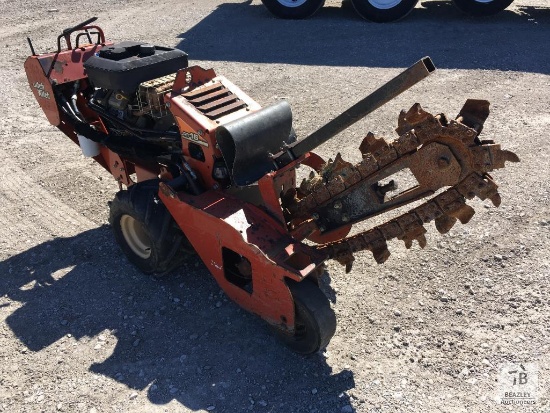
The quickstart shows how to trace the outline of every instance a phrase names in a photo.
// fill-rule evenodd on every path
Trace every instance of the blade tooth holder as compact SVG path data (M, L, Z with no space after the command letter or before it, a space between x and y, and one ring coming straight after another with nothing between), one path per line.
M499 197L496 183L487 175L482 176L474 173L470 175L456 186L457 190L464 196L469 199L471 199L475 196L482 200L484 200L488 198L492 200L494 196Z
M401 228L404 234L406 234L409 230L409 228L414 228L415 224L421 224L421 222L417 216L413 213L407 213L403 215L394 219L394 221L398 223L398 224Z
M458 207L465 202L464 197L453 187L440 194L433 199L434 202L436 202L440 209L446 214Z
M472 199L477 195L481 200L480 194L482 189L486 187L486 183L480 175L473 173L468 176L457 185L455 187L459 192L463 196L467 199Z
M451 216L445 214L439 217L435 220L435 226L439 233L444 234L450 231L457 221L457 219Z
M380 226L379 229L383 235L386 240L390 240L404 235L404 233L402 229L398 223L394 221L390 221Z
M474 169L479 172L484 173L491 171L495 169L504 167L504 161L502 161L502 165L493 165L493 156L495 155L491 150L491 146L487 145L483 145L481 146L477 146L470 148L470 152L472 153ZM496 145L499 150L501 145Z
M335 197L346 189L346 185L343 177L339 176L329 182L326 187L329 192L331 195L331 197Z
M455 189L452 188L447 191L439 195L435 200L444 213L452 217L457 218L461 221L462 224L466 224L472 217L475 213L474 209L467 204L463 196Z
M412 248L412 241L417 240L423 249L426 244L426 240L424 235L427 231L421 223L415 222L408 227L403 236L398 239L403 240L407 249Z
M313 196L318 206L319 205L320 205L328 200L332 197L330 192L329 191L326 186L323 186L318 189L312 193Z
M407 153L414 151L420 144L419 140L414 133L414 131L408 131L402 135L395 141L390 144L395 148L395 149L399 156L402 156Z
M416 213L422 221L424 223L428 223L444 214L443 212L439 207L436 202L430 201L429 202L414 209L412 212Z
M373 254L375 261L379 264L383 263L389 258L390 254L389 250L388 250L386 241L382 233L379 229L375 228L367 233L361 234L361 238L363 239L364 245L363 249L369 249Z
M306 214L311 210L315 208L318 205L313 195L311 193L298 204L298 208L301 212L302 213L298 215Z
M451 215L459 219L462 224L467 224L475 214L475 210L470 206L465 203L461 205L461 207L454 211L453 211Z
M364 179L368 177L379 170L378 162L376 160L371 154L367 154L362 161L358 163L356 167L362 178Z
M374 154L375 158L379 161L378 162L380 168L396 160L399 156L396 150L392 147L387 147L382 150Z
M477 133L474 129L470 128L467 126L454 120L450 120L448 125L445 127L445 131L443 135L453 138L453 139L462 141L466 146L470 146L474 144Z
M356 237L351 237L347 243L350 251L353 252L357 252L363 250L368 247L369 243L364 240L362 236L358 236Z
M355 167L351 166L347 172L346 170L346 176L342 178L345 184L346 188L346 189L354 185L360 181L361 179L361 175L360 173Z
M415 134L419 142L422 144L426 143L432 140L434 136L439 136L444 135L443 129L444 129L437 119L436 119L431 115L425 119L414 127Z

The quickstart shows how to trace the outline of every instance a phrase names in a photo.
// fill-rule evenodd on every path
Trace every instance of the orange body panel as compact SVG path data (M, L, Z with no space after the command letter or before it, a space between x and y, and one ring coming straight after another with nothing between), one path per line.
M201 177L204 185L209 188L218 189L219 183L212 177L214 162L222 159L222 155L217 146L216 135L217 127L258 110L262 107L223 76L219 76L211 69L206 70L196 65L188 68L180 70L177 75L171 93L166 94L165 98L176 121L182 136L182 151L188 163ZM199 95L213 86L217 85L236 99L243 102L243 108L220 116L210 116L202 108L206 106L201 106L189 98L189 94ZM189 148L190 144L199 145L204 155L204 160L193 158Z
M292 239L280 224L260 209L248 203L218 191L208 191L198 196L176 193L168 185L161 184L160 197L202 260L226 294L244 308L260 316L272 324L292 332L294 328L294 302L285 280L290 279L298 282L313 272L321 265L325 257L311 248ZM223 248L227 248L246 258L250 261L252 272L252 292L247 291L232 283L227 279L224 271Z

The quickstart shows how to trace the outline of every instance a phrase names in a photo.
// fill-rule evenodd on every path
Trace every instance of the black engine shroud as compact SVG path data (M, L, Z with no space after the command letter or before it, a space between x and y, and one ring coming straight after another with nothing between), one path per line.
M161 46L154 46L146 43L126 41L105 47L97 54L89 58L84 64L88 76L94 86L105 89L121 90L127 93L133 93L142 82L168 75L188 66L188 57L186 53L180 50Z

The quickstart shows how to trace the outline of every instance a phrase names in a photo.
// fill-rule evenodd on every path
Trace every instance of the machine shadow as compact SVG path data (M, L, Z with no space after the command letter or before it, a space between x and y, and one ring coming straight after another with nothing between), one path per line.
M7 324L22 343L33 352L57 350L67 337L75 341L79 351L96 352L96 357L104 361L90 365L89 370L108 377L138 391L144 390L152 403L165 404L175 399L193 411L215 406L217 412L234 412L260 405L271 411L297 411L308 405L307 411L337 411L350 403L345 391L355 387L352 371L333 372L322 354L306 358L295 355L278 343L263 321L241 310L227 299L202 265L194 258L176 272L161 280L143 276L126 261L115 245L109 227L103 226L69 238L56 238L0 262L0 295L18 302L19 306L6 319ZM72 354L60 352L69 359Z
M462 14L450 1L427 1L404 19L395 23L377 24L363 20L348 8L325 7L312 18L305 20L283 20L275 18L260 4L252 4L248 2L221 4L209 15L189 30L179 35L181 39L177 47L189 53L191 60L248 62L253 63L281 63L302 65L380 67L406 67L426 55L431 56L437 67L447 69L480 69L521 71L550 74L550 62L547 57L550 53L550 7L521 7L519 12L506 10L494 16L476 18Z

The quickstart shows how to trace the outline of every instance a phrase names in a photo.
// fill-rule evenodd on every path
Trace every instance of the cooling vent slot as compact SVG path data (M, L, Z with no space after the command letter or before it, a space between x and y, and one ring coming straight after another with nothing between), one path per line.
M248 106L220 82L216 82L211 85L200 87L188 92L181 94L185 98L199 110L203 114L210 119L215 120L221 117L239 110Z

